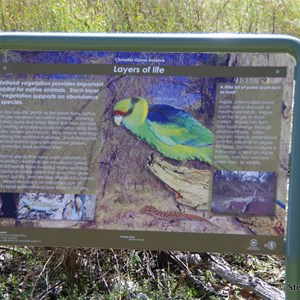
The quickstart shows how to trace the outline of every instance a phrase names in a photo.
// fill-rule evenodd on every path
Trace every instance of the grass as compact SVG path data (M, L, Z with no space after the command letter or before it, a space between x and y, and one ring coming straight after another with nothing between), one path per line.
M52 249L20 247L5 248L5 255L2 251L1 259L6 261L5 265L1 264L0 292L4 299L45 299L41 297L46 295L46 299L122 299L128 298L132 293L143 293L154 299L167 299L171 294L177 282L177 275L170 270L157 268L157 262L155 253L138 251L81 249L70 249L62 248ZM179 294L192 295L195 291L184 286L178 289L176 298ZM184 299L193 299L188 297Z
M232 285L219 278L213 272L197 270L191 271L204 286L208 287L206 292L201 287L193 285L188 276L184 276L181 269L171 258L168 252L151 251L121 250L106 249L108 250L77 248L79 249L67 248L1 247L0 252L0 292L3 299L23 300L28 299L107 299L111 300L122 299L133 299L134 295L144 299L224 299L207 290L213 290L224 295L230 295L230 299L244 299L240 295L247 292L243 289ZM235 268L249 274L258 276L270 282L281 289L284 278L284 259L267 256L257 256L234 254L222 255Z

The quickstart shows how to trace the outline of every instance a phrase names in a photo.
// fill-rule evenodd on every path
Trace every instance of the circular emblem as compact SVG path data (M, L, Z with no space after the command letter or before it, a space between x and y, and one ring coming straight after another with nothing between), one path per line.
M250 242L250 246L252 247L256 247L258 245L258 241L255 239L251 239Z
M277 246L277 245L275 241L270 241L264 246L266 247L270 250L275 250Z

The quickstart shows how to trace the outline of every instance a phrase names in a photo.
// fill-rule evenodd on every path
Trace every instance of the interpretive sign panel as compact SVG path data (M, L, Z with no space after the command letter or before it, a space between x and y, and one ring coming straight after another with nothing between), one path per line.
M123 51L102 51L100 45L98 50L20 50L8 49L0 51L0 140L0 208L0 244L51 246L79 246L146 249L168 249L200 251L267 253L284 253L285 212L289 151L289 143L294 71L294 60L287 54L244 53Z

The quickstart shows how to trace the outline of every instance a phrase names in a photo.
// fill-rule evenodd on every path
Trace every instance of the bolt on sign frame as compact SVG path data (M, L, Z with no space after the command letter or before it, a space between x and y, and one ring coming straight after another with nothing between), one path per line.
M300 103L300 40L283 35L217 34L94 34L0 33L0 63L2 74L0 79L1 165L0 215L2 219L0 238L1 244L137 248L232 252L236 243L243 245L236 252L286 254L286 299L298 299L300 286L300 202L297 198L300 193ZM290 169L286 236L282 228L278 236L241 234L239 230L230 235L220 229L225 214L231 221L237 217L248 221L260 211L262 203L267 203L267 191L271 193L273 205L265 207L264 215L274 212L276 189L280 184L276 179L279 162L279 150L271 152L268 165L266 152L256 152L264 157L255 157L243 152L243 158L265 165L257 170L248 162L243 161L241 169L231 163L232 153L237 154L222 134L233 138L224 120L235 120L241 116L239 125L247 125L252 130L261 123L260 130L243 144L258 144L250 149L252 154L256 148L271 144L275 150L281 147L269 141L280 135L281 116L284 106L278 81L264 81L266 77L279 78L287 76L284 65L260 63L249 65L238 64L243 54L247 55L244 61L259 60L259 55L287 54L294 59L291 97L293 101L293 118L290 157ZM60 167L74 170L75 177L85 175L72 168L74 164L80 169L76 151L67 147L68 157L59 151L61 145L71 146L70 139L82 157L90 154L75 146L95 145L89 149L98 166L110 165L107 172L88 174L95 176L100 173L100 183L109 185L105 181L120 165L112 163L118 159L120 148L113 148L119 139L132 139L133 143L148 144L143 153L159 152L162 157L167 156L171 161L151 155L147 165L149 173L168 185L169 193L165 192L166 197L173 193L178 204L189 208L175 211L165 204L157 208L155 200L148 197L144 207L124 186L129 182L111 184L111 193L103 203L96 203L101 194L94 182L87 184L87 194L80 188L51 189L49 181L58 175L63 178ZM181 184L185 176L174 185L165 178L162 171L167 169L174 174L187 169L192 169L193 178L204 177L214 185L200 205L186 199ZM98 217L109 222L108 215L115 213L118 219L125 217L139 221L136 231L125 223L119 227L95 226L96 221L87 212L89 208L97 206L103 213ZM225 178L233 185L239 174L239 190L252 186L243 197L237 192L220 195ZM181 135L175 142L170 133L170 124L177 130L188 132L189 139L184 142L189 156L182 158ZM196 149L203 147L210 151L214 131L223 133L214 141L214 162ZM216 121L211 121L203 105L205 98L215 99L209 105L216 105ZM213 174L195 164L184 166L191 156L212 165ZM74 237L74 229L68 229L86 218L89 230L80 229L78 237ZM200 142L191 129L191 123L208 136L206 142ZM102 129L112 139L115 133L114 144L108 140L93 144ZM20 164L31 170L31 179L23 184ZM139 131L138 122L147 127L148 133L155 132L152 140ZM9 216L7 202L14 202L19 215ZM144 86L152 88L153 103L148 107L150 99L140 93L147 90ZM36 146L41 137L47 138L51 138L50 146ZM106 119L98 123L92 118L94 112L105 115ZM144 119L130 119L131 115L138 108ZM124 131L109 127L114 117L116 125L125 125ZM207 184L199 181L200 189L196 189L196 195L203 193ZM101 156L107 150L103 144L115 153L101 160ZM94 106L106 97L110 102L105 106ZM109 205L110 201L121 208L116 214ZM215 214L199 213L205 205ZM127 210L122 202L125 196L131 201ZM262 93L259 100L253 90L270 90ZM209 238L215 227L216 244ZM91 108L75 108L80 101ZM128 160L136 155L126 148ZM62 140L57 136L64 130L63 135L72 137ZM177 171L171 160L181 161ZM207 114L207 120L197 115L200 111ZM264 181L260 178L270 178L267 190ZM146 224L155 230L140 230ZM259 110L267 110L271 117L267 117ZM258 120L241 123L243 119L251 120L256 116ZM234 152L225 152L224 143ZM145 186L135 182L135 190ZM70 221L71 226L65 226L62 219ZM34 188L33 182L40 184L40 190ZM179 100L190 104L183 108ZM236 126L233 130L242 141ZM86 131L84 122L89 122L90 126ZM57 160L54 149L63 160ZM51 190L57 197L48 196ZM221 207L219 200L228 203ZM154 188L148 192L156 196ZM189 224L184 228L178 222ZM96 82L103 75L102 83ZM49 185L43 190L43 182ZM50 147L53 152L45 154ZM139 211L132 209L137 204ZM95 76L92 81L87 75ZM159 236L164 227L166 232ZM68 181L75 179L68 175ZM189 228L199 228L189 232ZM238 113L231 115L233 109ZM31 226L35 223L45 225ZM44 218L44 223L37 223ZM73 121L77 128L71 126ZM11 219L16 221L12 226ZM180 227L182 232L175 231Z

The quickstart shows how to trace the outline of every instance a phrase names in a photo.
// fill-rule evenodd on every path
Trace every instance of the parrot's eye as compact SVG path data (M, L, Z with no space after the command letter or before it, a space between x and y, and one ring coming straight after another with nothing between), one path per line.
M125 116L126 116L130 115L133 111L133 107L132 107L126 112Z

